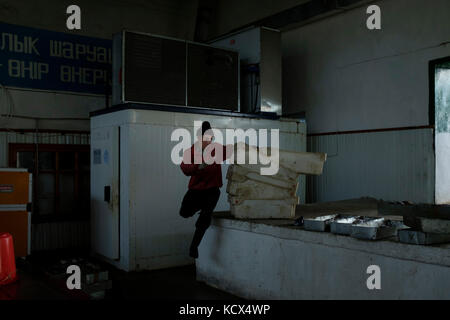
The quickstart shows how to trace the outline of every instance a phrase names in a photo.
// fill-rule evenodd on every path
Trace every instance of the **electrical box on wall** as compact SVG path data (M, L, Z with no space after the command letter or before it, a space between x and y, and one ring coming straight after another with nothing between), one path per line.
M281 36L280 31L263 27L258 27L233 34L210 42L210 44L216 47L236 50L239 52L240 64L240 98L241 112L249 113L270 112L282 115L282 77Z
M236 51L229 49L222 49L207 45L186 41L137 32L124 31L113 36L113 105L131 102L186 107L195 107L233 111L239 111L239 57Z

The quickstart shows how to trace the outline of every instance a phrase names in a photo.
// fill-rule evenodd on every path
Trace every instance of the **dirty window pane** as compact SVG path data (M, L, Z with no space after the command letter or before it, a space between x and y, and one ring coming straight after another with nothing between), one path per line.
M79 170L86 171L90 170L90 152L80 152L79 155Z
M42 197L46 197L53 196L55 191L55 183L54 174L50 173L40 173L38 176L38 194L40 198Z
M64 170L73 170L75 167L75 153L73 152L59 152L59 169Z
M62 214L68 214L73 212L74 202L74 176L71 174L59 174L59 192L60 190L59 197L60 195L59 202L59 206L58 211Z
M80 197L80 210L81 210L80 214L84 215L89 213L90 209L90 174L88 173L84 173L80 175L79 193Z
M37 195L38 199L37 203L39 214L45 215L46 214L54 214L55 181L54 174L44 173L38 174L38 182Z
M90 174L88 173L84 173L80 175L80 196L82 199L89 200L90 198Z
M39 163L39 169L44 170L54 170L55 168L55 153L53 152L39 152L38 165Z
M34 169L34 152L24 151L20 151L22 152L17 152L17 168L24 168L32 170Z

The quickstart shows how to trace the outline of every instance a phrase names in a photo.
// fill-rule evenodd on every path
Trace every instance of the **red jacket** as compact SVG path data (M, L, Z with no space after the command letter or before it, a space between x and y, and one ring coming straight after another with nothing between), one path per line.
M201 154L202 163L204 161L203 156L200 152L195 149L193 144L189 149L185 151L183 157L183 161L180 166L184 174L191 177L189 183L188 188L195 190L203 190L215 187L223 187L222 179L221 164L226 158L226 146L215 144L223 148L223 159L216 159L213 164L209 165L202 169L198 169L199 165L194 163L194 156L195 152L199 158ZM211 155L215 157L214 150ZM190 159L190 164L189 161L189 157Z

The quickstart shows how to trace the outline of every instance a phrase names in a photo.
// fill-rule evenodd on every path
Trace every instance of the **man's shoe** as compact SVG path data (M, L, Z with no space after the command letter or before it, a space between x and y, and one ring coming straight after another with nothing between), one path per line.
M196 248L190 248L189 256L196 259L198 258L198 249Z

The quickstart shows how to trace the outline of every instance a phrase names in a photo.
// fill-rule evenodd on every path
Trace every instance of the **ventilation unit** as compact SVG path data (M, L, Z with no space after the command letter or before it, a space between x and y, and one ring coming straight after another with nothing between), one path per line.
M239 111L239 56L236 51L218 48L207 45L192 42L136 32L123 31L113 36L113 104L140 103L186 107L193 107L234 111Z

